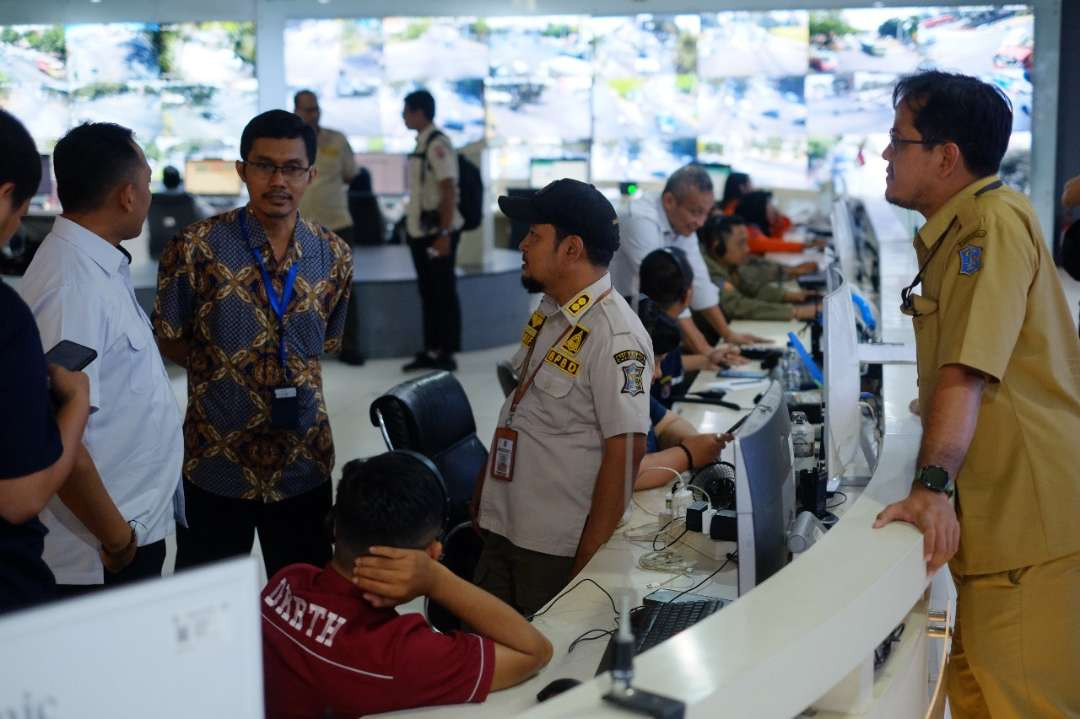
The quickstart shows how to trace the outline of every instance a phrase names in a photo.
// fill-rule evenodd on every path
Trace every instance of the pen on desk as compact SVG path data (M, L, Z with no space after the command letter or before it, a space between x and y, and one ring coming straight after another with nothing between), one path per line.
M764 378L755 378L753 379L747 379L731 380L727 384L734 385L756 384L764 381Z

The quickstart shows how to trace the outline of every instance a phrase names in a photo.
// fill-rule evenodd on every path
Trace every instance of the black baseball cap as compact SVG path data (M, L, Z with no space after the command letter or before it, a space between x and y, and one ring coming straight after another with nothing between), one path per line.
M499 196L498 201L500 209L510 219L533 224L552 224L571 234L575 234L581 237L586 246L612 253L619 248L618 218L609 200L591 184L564 178L552 182L531 196L521 197Z

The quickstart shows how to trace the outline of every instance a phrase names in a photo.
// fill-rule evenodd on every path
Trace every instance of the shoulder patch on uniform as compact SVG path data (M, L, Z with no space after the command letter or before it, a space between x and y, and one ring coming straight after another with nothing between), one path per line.
M567 307L567 311L572 315L576 315L580 313L590 305L591 297L588 293L583 293L575 298Z
M581 349L590 333L590 330L584 326L579 324L573 328L566 340L562 344L560 348L571 354L577 354Z
M625 350L614 354L613 357L616 364L621 364L625 362L632 361L640 363L644 365L646 361L646 357L643 352L635 350Z
M982 247L975 245L966 245L959 250L960 263L960 268L959 273L962 275L971 276L977 273L982 267L983 251Z
M550 349L545 358L545 362L552 365L570 376L576 376L580 368L579 362L566 356L554 349Z
M628 394L632 397L644 392L643 381L644 364L634 362L629 364L623 365L621 367L624 377L624 383L621 392Z

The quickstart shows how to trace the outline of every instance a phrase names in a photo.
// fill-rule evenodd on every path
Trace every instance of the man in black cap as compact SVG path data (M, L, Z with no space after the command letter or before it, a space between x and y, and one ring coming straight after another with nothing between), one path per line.
M527 290L545 295L525 326L520 348L512 360L519 377L519 387L504 402L492 444L491 459L473 500L478 524L486 536L475 577L476 583L525 614L533 614L568 583L611 536L628 503L650 425L649 395L653 366L652 343L633 310L612 287L607 266L619 244L618 219L609 201L591 185L563 178L527 198L499 197L500 208L510 218L531 224L522 245L522 281Z

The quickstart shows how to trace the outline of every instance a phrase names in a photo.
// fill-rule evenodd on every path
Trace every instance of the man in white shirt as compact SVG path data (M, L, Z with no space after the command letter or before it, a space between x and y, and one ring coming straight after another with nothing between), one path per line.
M180 412L147 318L136 299L129 270L130 256L119 244L140 234L150 203L150 167L128 129L109 123L94 123L75 128L56 144L53 157L59 198L64 210L37 252L20 285L20 292L36 318L44 348L66 339L94 349L98 357L84 369L89 378L91 415L83 438L89 459L73 471L99 474L111 498L133 529L132 540L139 545L133 563L117 574L105 573L95 538L70 510L54 498L40 517L50 531L46 537L44 557L56 577L60 594L75 594L102 584L115 584L160 575L165 553L165 537L175 531L174 517L183 518L183 496L180 483L183 449Z
M701 253L696 232L704 224L715 201L711 179L705 169L698 165L691 164L681 168L669 177L660 197L643 197L632 201L627 211L620 216L620 247L611 262L610 269L613 285L621 295L637 296L639 269L642 261L650 252L665 247L678 247L685 252L694 274L690 309L700 313L725 341L738 344L766 341L753 335L733 332L718 305L719 291L710 278ZM708 356L712 362L729 364L737 358L738 352L728 348L713 349L695 325L688 308L678 319L683 338L692 353Z

